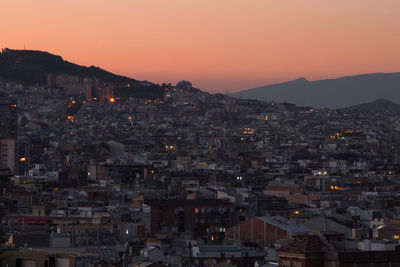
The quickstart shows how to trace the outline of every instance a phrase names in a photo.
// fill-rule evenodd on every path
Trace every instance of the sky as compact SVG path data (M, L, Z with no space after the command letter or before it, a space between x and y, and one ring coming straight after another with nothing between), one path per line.
M66 60L85 66L95 65L112 72L145 81L175 83L181 80L189 80L196 87L209 92L231 92L303 77L312 80L375 72L400 72L400 0L112 0L1 0L0 11L0 48L40 50L60 55Z

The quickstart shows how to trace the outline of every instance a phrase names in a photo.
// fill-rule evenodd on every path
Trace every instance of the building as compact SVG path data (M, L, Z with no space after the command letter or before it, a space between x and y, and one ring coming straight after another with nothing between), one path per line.
M7 168L9 169L11 173L15 173L17 168L17 164L16 145L16 140L14 139L0 139L0 167L3 168Z
M194 266L207 266L207 263L211 263L211 265L220 266L218 265L227 266L234 266L253 267L257 259L263 259L265 254L261 251L251 248L243 247L236 245L222 244L220 245L202 245L198 246L196 245L192 247L192 259Z
M17 103L16 99L11 98L7 97L3 94L0 93L0 139L16 139L17 135Z
M255 243L259 244L266 245L276 242L281 241L291 240L293 236L298 236L305 235L311 231L306 227L295 223L284 218L280 216L269 216L267 217L255 217L240 223L228 229L226 236L227 239L232 240Z
M324 242L322 238L316 235L308 235L285 246L279 249L277 252L279 259L279 267L308 267L335 266L335 260L333 260L333 265L328 263L328 245Z
M4 168L8 168L12 173L15 173L17 168L17 157L16 153L17 149L17 145L16 141L17 135L17 103L16 99L10 98L0 93L0 167Z
M330 180L331 180L330 176L322 175L314 175L310 176L305 176L304 178L304 182L308 185L315 189L313 190L322 191L328 191L335 188L331 188L331 184Z
M279 259L279 267L319 267L323 266L328 267L360 267L364 266L383 267L389 267L400 266L400 246L396 246L395 249L389 250L373 250L369 249L357 250L337 250L322 237L317 235L309 235L295 241L277 250L277 252Z
M72 252L58 248L59 249L37 248L39 249L28 248L7 248L2 253L2 266L16 267L21 266L35 266L39 267L60 266L70 267L77 266L121 266L120 260L118 259L111 263L108 259L103 259L101 248L95 249L89 252L83 251Z
M151 217L151 233L154 234L162 230L182 233L180 232L191 231L200 236L207 236L209 239L214 240L223 239L223 237L227 228L236 223L236 219L234 205L226 201L210 199L196 199L192 200L180 199L175 199L171 200L151 200L144 202L150 207Z

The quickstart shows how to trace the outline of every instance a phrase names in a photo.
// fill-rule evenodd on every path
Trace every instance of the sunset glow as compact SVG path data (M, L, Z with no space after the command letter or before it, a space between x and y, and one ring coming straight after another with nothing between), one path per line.
M4 48L41 50L60 55L66 60L83 65L95 65L115 73L142 80L174 83L183 79L192 81L194 86L210 92L234 91L297 78L304 76L311 80L363 73L400 71L400 0L338 0L332 1L310 0L279 1L273 0L213 0L194 1L180 0L119 0L115 1L95 0L19 0L3 0L1 4L0 27L0 47Z

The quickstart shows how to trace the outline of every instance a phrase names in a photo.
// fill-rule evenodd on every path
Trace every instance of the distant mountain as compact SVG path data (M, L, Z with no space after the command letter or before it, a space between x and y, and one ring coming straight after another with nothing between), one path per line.
M376 100L368 103L364 103L350 107L344 109L348 110L369 111L383 111L395 113L400 113L400 105L392 102L386 99L378 99Z
M30 84L38 84L42 85L47 83L47 74L64 75L72 75L82 77L94 77L108 83L112 83L117 86L116 93L122 96L133 96L138 95L138 97L155 96L163 93L163 88L155 84L147 82L143 83L134 79L114 74L94 66L87 67L64 61L62 57L51 54L47 52L40 51L3 49L0 55L0 76L6 81L24 82ZM124 87L128 83L136 85L133 87Z
M343 108L356 105L360 103L365 103L384 98L400 103L400 73L376 73L372 74L365 74L353 76L348 76L335 79L331 79L312 81L302 78L287 82L276 84L245 90L231 94L231 96L239 98L257 99L266 101L285 102L293 103L300 106L324 107L333 108Z

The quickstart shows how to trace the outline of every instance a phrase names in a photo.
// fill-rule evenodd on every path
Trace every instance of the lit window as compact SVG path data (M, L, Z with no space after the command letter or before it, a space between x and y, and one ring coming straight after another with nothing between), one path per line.
M196 214L199 213L199 209L197 208L195 208L195 212Z
M394 239L399 239L400 237L400 235L394 235Z

